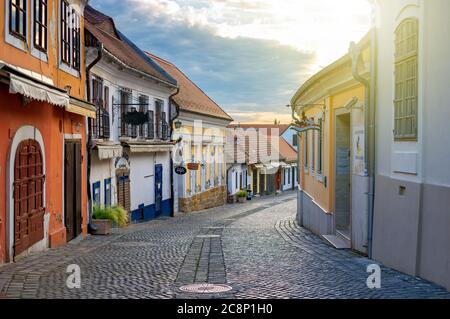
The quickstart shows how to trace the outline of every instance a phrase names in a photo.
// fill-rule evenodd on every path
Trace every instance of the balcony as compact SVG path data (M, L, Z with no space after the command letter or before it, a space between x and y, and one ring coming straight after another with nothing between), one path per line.
M92 134L94 139L109 139L110 137L110 129L109 112L101 106L97 106L96 114L96 118L93 123L93 127Z
M165 141L166 140L169 138L169 127L167 122L163 121L162 120L160 125L161 127L161 133L159 137L160 139Z
M155 138L154 133L154 124L152 119L153 115L149 112L140 112L135 111L131 112L121 113L120 123L120 127L119 132L121 138L126 138L146 140L152 140Z

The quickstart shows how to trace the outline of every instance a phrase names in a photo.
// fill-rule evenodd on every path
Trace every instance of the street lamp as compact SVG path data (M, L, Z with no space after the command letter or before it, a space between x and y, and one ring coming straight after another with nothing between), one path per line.
M176 129L180 129L182 125L182 122L178 120L174 123Z

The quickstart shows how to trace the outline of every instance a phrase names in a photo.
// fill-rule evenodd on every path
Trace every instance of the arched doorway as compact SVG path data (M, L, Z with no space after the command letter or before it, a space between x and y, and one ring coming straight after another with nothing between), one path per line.
M45 213L44 202L44 186L45 180L43 159L40 144L33 139L21 141L16 150L14 164L14 183L13 181L14 192L13 196L14 200L14 257L17 256L40 241L44 239L44 217Z

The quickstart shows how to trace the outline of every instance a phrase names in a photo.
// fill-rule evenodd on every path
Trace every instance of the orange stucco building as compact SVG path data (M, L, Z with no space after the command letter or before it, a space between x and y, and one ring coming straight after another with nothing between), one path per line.
M30 252L60 246L87 231L86 148L86 118L95 116L95 108L85 101L85 79L83 11L87 1L81 0L5 0L0 8L0 263L10 262Z

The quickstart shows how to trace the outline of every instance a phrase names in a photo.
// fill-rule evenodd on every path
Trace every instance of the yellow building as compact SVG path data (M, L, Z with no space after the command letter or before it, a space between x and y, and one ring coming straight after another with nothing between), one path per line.
M368 35L347 54L312 77L296 92L291 102L294 120L297 123L300 141L300 159L299 164L300 188L298 219L299 224L322 236L335 246L355 249L367 253L367 200L368 176L366 168L365 139L365 108L368 92L367 88L370 69L370 43Z

